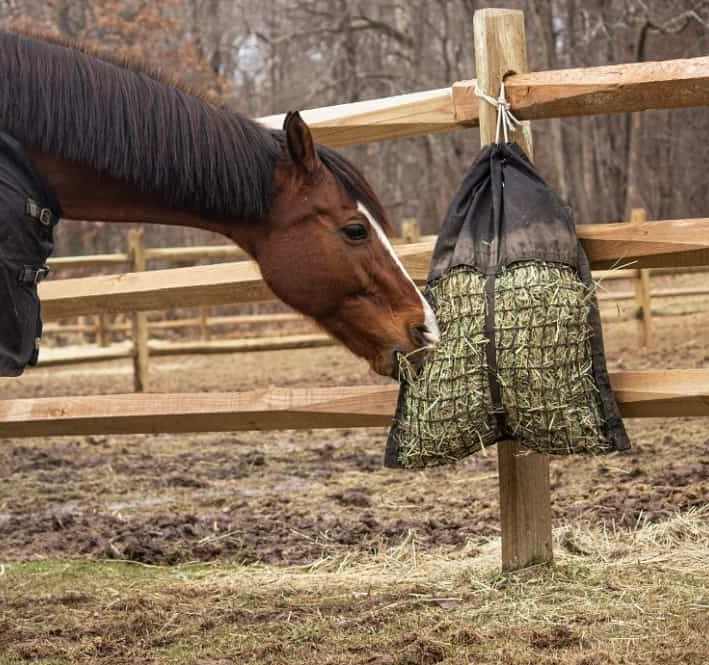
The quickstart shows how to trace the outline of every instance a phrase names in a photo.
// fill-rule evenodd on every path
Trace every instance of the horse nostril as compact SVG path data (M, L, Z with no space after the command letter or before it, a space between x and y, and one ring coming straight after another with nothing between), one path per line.
M412 326L411 331L411 338L418 347L433 346L438 343L440 336L437 330L431 330L426 324L420 325Z

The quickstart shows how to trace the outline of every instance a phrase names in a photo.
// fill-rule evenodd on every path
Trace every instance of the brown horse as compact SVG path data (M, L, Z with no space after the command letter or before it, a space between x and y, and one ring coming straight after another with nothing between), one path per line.
M237 113L220 108L178 86L142 65L51 38L0 33L0 128L21 141L57 193L66 217L75 219L186 225L214 231L231 238L256 260L269 287L281 300L313 319L357 355L366 358L376 372L389 376L394 370L396 353L408 354L437 343L439 335L434 315L399 261L386 235L389 227L383 207L360 172L337 152L313 142L310 131L297 112L286 115L283 132L270 130Z

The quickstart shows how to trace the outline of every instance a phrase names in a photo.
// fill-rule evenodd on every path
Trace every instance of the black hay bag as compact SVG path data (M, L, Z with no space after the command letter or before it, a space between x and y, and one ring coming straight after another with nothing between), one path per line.
M53 229L62 213L55 195L24 153L20 144L11 137L0 132L0 376L9 377L19 376L27 365L36 365L42 329L40 305L36 286L48 273L46 261L53 251Z
M426 294L438 316L442 340L418 372L404 357L400 360L401 386L396 415L388 438L385 462L388 466L419 467L453 462L503 439L514 439L527 448L549 454L589 453L598 454L629 448L629 442L608 380L599 315L588 260L577 238L571 212L549 188L517 145L511 143L488 145L468 171L448 211L433 254Z

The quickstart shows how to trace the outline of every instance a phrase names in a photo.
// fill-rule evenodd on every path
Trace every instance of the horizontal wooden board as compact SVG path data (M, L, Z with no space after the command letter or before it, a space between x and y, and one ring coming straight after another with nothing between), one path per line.
M240 302L244 303L271 300L275 298L263 282L256 263L244 261L194 267L90 277L67 280L46 281L39 285L44 317L48 320L97 313L155 310L176 307L202 306Z
M219 431L375 427L389 426L395 406L399 387L393 385L295 389L271 388L241 393L153 394L133 394L0 400L0 437L138 433L173 433ZM616 373L610 377L623 413L629 417L709 416L709 369L667 370Z
M668 298L691 297L697 297L709 295L709 287L689 287L685 288L661 289L651 291L649 295L653 298ZM611 292L598 295L598 301L614 301L635 299L636 295L634 292Z
M87 363L105 361L131 357L133 353L133 344L130 340L105 347L94 345L66 346L59 348L42 348L40 351L38 367L43 367L59 365Z
M130 260L127 254L115 253L117 254L98 254L82 256L57 257L51 258L47 261L49 268L55 269L99 268L108 266L123 265L128 264Z
M511 75L506 80L507 95L514 113L521 119L534 119L602 114L709 105L709 56L689 59L624 64L577 69L558 70ZM475 94L475 80L456 82L450 87L303 111L302 115L311 127L317 141L335 147L428 134L478 125L480 101ZM285 115L280 114L259 118L265 126L281 129ZM496 96L498 91L486 91Z
M246 338L231 340L200 340L180 342L157 340L149 340L148 345L150 356L164 356L173 355L243 353L328 347L339 343L326 334L318 333L311 334L293 334L278 336ZM92 344L41 349L38 367L76 364L105 361L131 357L133 353L133 342L127 341L103 347Z
M176 307L204 306L272 300L274 296L262 281L257 265L249 260L222 264L56 281L49 280L39 285L44 315L47 320L107 312L155 310ZM709 265L709 218L668 220L636 224L631 223L580 225L577 230L594 268ZM414 244L397 246L397 252L414 280L422 284L428 275L431 252L435 241L431 239Z
M51 435L101 433L105 434L252 430L267 429L305 429L331 427L381 426L387 424L393 410L394 391L391 386L358 386L356 387L289 390L272 388L242 393L144 394L30 399L0 401L0 436L47 436Z
M272 314L256 314L211 316L207 320L208 326L229 326L252 325L263 325L295 322L313 324L313 322L300 314L294 313L274 313Z
M145 254L146 260L160 260L176 262L192 262L200 260L209 259L239 258L247 256L246 252L235 244L229 245L199 246L184 247L158 248L145 249Z
M626 371L611 374L611 382L624 417L642 417L709 416L709 369L685 369L677 370Z
M156 340L151 340L148 345L150 354L154 356L188 354L209 354L255 352L316 348L337 345L337 341L325 334L301 334L297 335L289 335L228 340L191 341L181 342L167 342Z
M318 142L334 147L448 131L465 125L456 118L451 86L439 89L405 94L395 96L302 111L302 116L312 129L315 138ZM278 114L259 118L260 122L269 128L282 129L285 114Z
M507 96L514 112L521 119L534 119L603 114L709 105L709 56L687 59L681 59L529 73L510 76L506 81Z
M576 230L594 269L618 267L647 268L696 266L709 266L709 218L696 218L654 221L642 223L620 223L579 225Z

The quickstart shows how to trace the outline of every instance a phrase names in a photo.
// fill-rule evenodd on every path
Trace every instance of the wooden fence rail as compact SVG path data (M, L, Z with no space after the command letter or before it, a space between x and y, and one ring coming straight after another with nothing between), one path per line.
M201 393L137 395L133 394L0 400L0 437L17 437L101 434L206 432L215 431L375 427L388 427L394 412L398 391L395 385L294 389L273 388L241 393ZM624 415L634 417L709 416L709 369L630 372L611 374L611 380Z
M505 78L508 99L516 116L524 120L590 115L709 105L709 56L690 59L626 64L586 68L514 74ZM301 114L311 127L317 141L335 147L449 131L479 125L480 105L475 92L475 79L455 83L449 87L348 104L309 110ZM273 128L282 128L284 114L260 117L262 123Z
M337 345L337 341L323 333L307 333L267 337L262 336L250 338L231 339L178 341L148 340L145 347L150 357L197 354L247 353L319 348ZM90 344L44 349L40 355L38 367L43 367L109 361L135 357L136 347L132 341L125 341L102 347Z
M118 312L270 301L276 299L262 280L257 265L250 261L236 262L138 273L49 281L40 284L44 316L48 320L91 314ZM636 268L709 265L709 218L651 221L644 224L622 223L577 226L577 231L595 270L630 265ZM418 283L424 282L428 273L433 240L398 246L397 250L406 268Z
M145 250L145 258L147 262L156 260L176 263L192 263L203 260L248 258L246 252L235 244L226 245L212 245L181 247L149 248ZM101 268L111 266L122 266L131 264L130 253L118 253L77 256L53 257L48 260L48 265L55 270L87 268ZM393 238L392 242L396 245L414 241L410 237L411 231L400 238ZM435 236L426 236L415 240L435 240Z

